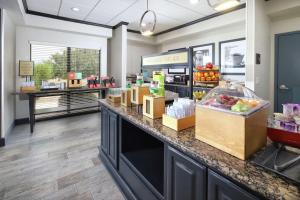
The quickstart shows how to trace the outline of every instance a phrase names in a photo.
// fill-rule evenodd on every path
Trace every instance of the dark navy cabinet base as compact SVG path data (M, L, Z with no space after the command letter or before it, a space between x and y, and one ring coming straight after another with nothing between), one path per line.
M166 149L167 159L167 174L166 181L167 187L166 200L206 200L206 167L203 166L197 163L187 156L178 151L172 147L168 146Z
M256 197L247 192L231 182L218 174L210 170L208 170L208 200L256 200L260 199Z
M106 108L102 108L101 113L101 148L103 151L111 161L113 165L117 168L118 164L118 126L118 115L115 113Z
M101 137L100 158L114 179L126 198L129 200L221 200L250 200L263 199L258 197L252 191L245 188L241 185L230 180L215 172L212 168L201 163L193 159L188 155L173 147L167 142L162 139L152 135L152 133L144 130L142 126L136 124L105 107L102 107L101 116Z

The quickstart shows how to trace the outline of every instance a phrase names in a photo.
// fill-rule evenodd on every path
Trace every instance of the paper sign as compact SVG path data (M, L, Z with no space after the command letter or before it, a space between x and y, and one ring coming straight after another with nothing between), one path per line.
M19 76L33 76L34 74L34 62L30 61L19 61Z

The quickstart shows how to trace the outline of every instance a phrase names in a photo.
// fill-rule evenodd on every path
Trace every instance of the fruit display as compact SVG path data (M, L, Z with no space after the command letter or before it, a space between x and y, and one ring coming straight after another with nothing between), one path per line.
M194 71L209 70L219 70L219 67L218 66L214 66L212 63L208 63L204 66L196 66L194 69Z
M265 101L257 97L251 90L240 85L233 85L231 84L225 87L219 86L213 89L200 101L200 105L204 106L208 106L215 109L222 110L227 112L240 114L247 115L269 104Z
M195 100L200 100L206 95L206 91L204 90L202 91L195 91L193 92L193 96Z
M219 68L211 63L208 63L204 66L196 66L194 69L193 78L195 82L218 82L220 77Z
M259 103L258 101L254 100L249 100L241 99L237 101L236 104L231 107L231 110L237 112L246 112L253 108L255 108Z
M218 108L220 108L226 110L230 110L234 112L246 112L254 108L259 105L260 102L258 100L246 99L220 94L222 95L215 95L215 96L211 98L206 100L204 103L204 105L212 106Z

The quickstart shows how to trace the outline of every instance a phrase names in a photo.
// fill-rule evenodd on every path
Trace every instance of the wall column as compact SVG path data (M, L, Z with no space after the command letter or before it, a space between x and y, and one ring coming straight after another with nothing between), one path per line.
M108 71L108 75L115 78L117 86L125 88L126 86L127 63L127 24L122 24L117 27L117 28L113 30L113 36L110 40L110 56L109 54L110 59L110 63Z

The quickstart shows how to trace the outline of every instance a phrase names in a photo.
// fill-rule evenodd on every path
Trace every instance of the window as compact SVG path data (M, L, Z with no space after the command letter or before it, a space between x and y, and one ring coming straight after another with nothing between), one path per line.
M32 44L31 47L31 60L34 61L35 65L33 80L34 80L37 87L41 87L43 81L47 81L52 83L56 83L67 82L67 72L81 72L83 80L83 85L87 85L87 77L92 76L90 75L100 76L100 50L78 48L64 47L44 45Z
M64 82L67 86L67 76L68 72L82 72L82 82L83 86L87 85L87 77L92 76L90 75L100 76L100 50L67 47L53 46L48 45L32 44L31 47L31 60L35 62L34 75L32 78L35 82L36 87L40 88L42 85L42 80L52 84L58 84ZM98 105L97 98L98 100L100 94L96 93L91 93L83 94L79 93L71 96L63 95L36 98L35 106L36 112L40 117L47 116L61 112L60 114L75 112L82 108L87 108L96 109L92 108Z

